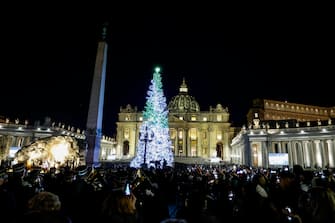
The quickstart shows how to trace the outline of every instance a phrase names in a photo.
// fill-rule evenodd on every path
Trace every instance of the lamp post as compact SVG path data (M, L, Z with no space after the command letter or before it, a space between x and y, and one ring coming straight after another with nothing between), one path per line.
M146 125L144 135L145 136L141 137L141 140L145 141L144 142L144 155L143 162L142 166L143 168L147 166L146 163L146 159L147 147L147 143L151 141L152 141L153 136L153 132L151 130L149 135L148 127Z

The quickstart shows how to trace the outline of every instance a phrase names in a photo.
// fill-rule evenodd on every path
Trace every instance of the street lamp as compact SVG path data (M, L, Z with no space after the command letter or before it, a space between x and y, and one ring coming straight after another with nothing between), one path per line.
M147 143L151 141L152 141L154 134L150 129L150 135L149 132L147 125L145 128L144 136L139 138L141 139L140 140L144 141L144 157L142 166L143 168L147 166L146 163L146 159L147 147Z

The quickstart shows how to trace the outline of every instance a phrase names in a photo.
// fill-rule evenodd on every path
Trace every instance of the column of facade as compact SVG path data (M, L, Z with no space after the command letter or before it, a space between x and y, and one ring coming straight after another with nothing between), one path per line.
M173 129L174 133L175 131L175 136L173 141L174 145L173 144L174 148L174 154L177 156L181 155L179 154L178 141L178 129Z
M308 141L304 140L302 143L303 147L302 150L303 148L303 167L306 167L311 166L311 160L308 152L309 150L308 145Z
M1 165L1 160L5 160L7 157L7 153L6 155L4 150L6 145L6 136L0 135L0 148L3 148L1 149L0 150L0 163Z
M13 143L14 139L14 138L13 136L9 136L8 134L7 139L6 145L4 153L8 156L10 152L10 149Z
M309 146L309 154L311 158L311 167L314 167L316 164L316 159L314 149L315 151L315 145L311 139L308 144Z
M244 144L240 143L239 142L239 146L237 148L237 152L239 156L239 161L241 164L245 164L247 163L245 158L246 154L244 148L245 150Z
M175 138L172 138L174 133L176 132L176 129L174 128L170 128L169 131L171 139L171 145L173 148L173 153L175 157L177 154L177 150L178 150L176 146L176 141L177 141L176 139L178 135L179 134L175 134L174 137Z
M21 137L17 136L15 136L14 145L12 146L19 147L20 147L21 141L20 143Z
M313 141L315 146L314 149L314 154L317 167L322 167L322 156L321 151L320 140L315 140Z
M238 163L236 162L237 160L236 154L237 156L237 154L235 149L232 149L231 152L231 156L230 154L231 160L233 163Z
M282 146L280 140L278 143L277 141L278 148L278 152L281 153L282 153Z
M294 161L294 158L293 151L295 147L295 143L297 142L294 141L290 141L288 145L288 154L289 164L292 165L293 165Z
M267 145L269 146L267 147L268 153L274 153L273 141L272 143L271 139L267 138L268 142Z
M328 155L329 167L330 167L334 168L335 166L335 153L334 140L327 140L326 143L327 141Z
M222 133L223 135L223 151L224 157L222 158L226 161L229 161L230 159L231 153L230 155L229 144L229 131L225 130L227 131L222 131L221 135Z
M295 144L293 151L292 150L293 156L293 164L292 162L293 165L298 164L298 157L297 159L299 146L299 141L296 141Z
M24 138L24 140L23 145L27 145L31 143L31 136L28 136Z
M206 158L209 158L210 157L209 153L210 155L210 144L209 133L208 128L204 129L203 130L204 134L205 132L206 138L202 140L204 140L203 146L207 147L204 149L206 149L205 154L206 154Z
M240 148L242 152L243 156L242 162L247 165L251 165L251 149L249 141L249 137L245 134L243 137L242 143L240 144Z
M130 127L128 128L132 130L130 131L129 136L129 154L130 156L134 156L136 152L136 148L138 137L137 137L139 134L138 128L136 128L136 126L134 127ZM131 139L133 140L130 140Z
M174 150L174 154L175 156L179 156L178 140L178 136L176 136L173 141Z
M326 167L324 166L329 165L328 152L325 150L327 150L326 148L326 144L325 140L320 140L320 147L322 162L322 167Z
M120 147L120 153L119 153L121 158L125 158L123 154L125 143L125 141L129 141L129 137L128 139L126 138L125 137L126 127L124 126L123 125L121 133L122 135L122 139ZM134 153L133 155L135 155Z
M303 160L303 154L302 143L300 140L298 144L297 157L296 156L297 160L297 164L303 166L304 161Z
M262 159L262 166L266 168L267 168L269 163L268 158L268 152L267 148L266 141L262 141L261 143Z
M185 139L184 130L180 128L178 128L177 133L177 144L178 154L181 156L186 156L185 149ZM178 142L182 141L182 143L181 147L182 153L179 153L179 149L180 143ZM180 132L182 132L182 136L180 139Z
M253 166L255 166L255 161L253 147L253 142L249 140L248 147L249 145L249 150L248 150L249 152L248 157L249 161L248 165Z
M184 156L188 156L187 147L187 133L186 129L182 129L183 135L183 153L186 155Z
M209 157L213 157L214 155L215 153L216 155L216 149L215 151L216 147L215 143L216 141L216 136L214 136L213 132L214 132L212 127L209 127L208 131L209 145Z
M189 131L191 130L188 128L185 129L186 135L186 142L187 156L192 156L191 147L191 141Z
M19 137L12 135L11 138L12 138L10 146L11 147L15 146L16 148L17 144L17 138Z
M261 142L255 142L254 140L254 144L256 147L257 155L257 159L258 167L262 167L263 165L263 153L261 147Z
M23 136L19 137L18 141L18 145L20 148L24 146L25 138L26 137Z
M122 145L119 143L123 143L123 128L119 127L117 129L117 139L116 139L118 143L116 147L116 155L119 159L120 158L122 157L121 148Z
M245 162L242 161L244 156L243 157L244 153L242 151L244 147L243 148L243 144L240 143L240 144L233 149L232 150L230 156L231 156L234 163L236 163L241 164Z
M202 141L201 134L202 136L201 131L201 129L197 128L196 138L197 142L196 151L197 154L196 155L200 157L202 157L203 156L202 151L202 145L201 147L202 143Z
M279 141L278 145L279 144L280 151L278 152L282 153L286 153L285 141Z
M244 149L245 149L243 145L244 144L240 144L240 146L238 148L237 153L239 156L239 158L238 159L240 164L242 164L246 163L245 160L245 154Z
M302 165L301 164L301 142L299 141L297 142L296 143L296 147L294 152L295 154L294 160L294 164Z

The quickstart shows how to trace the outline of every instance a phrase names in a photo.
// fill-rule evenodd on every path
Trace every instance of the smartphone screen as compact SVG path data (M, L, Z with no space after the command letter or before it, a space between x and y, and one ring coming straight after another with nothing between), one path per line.
M126 183L124 191L125 195L130 195L131 194L130 185L129 183Z

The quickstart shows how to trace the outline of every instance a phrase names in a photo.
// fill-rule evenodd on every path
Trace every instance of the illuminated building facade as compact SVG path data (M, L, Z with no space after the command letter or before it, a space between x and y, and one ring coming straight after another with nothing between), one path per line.
M184 79L179 89L179 94L173 97L168 104L169 114L169 126L170 136L172 143L172 150L176 159L193 158L202 158L207 160L214 159L222 161L230 161L230 144L236 130L229 121L229 114L228 109L223 107L219 104L214 107L210 107L209 111L200 111L200 106L193 96L188 95L188 88ZM117 149L118 158L123 159L132 158L135 154L135 148L139 139L139 131L143 120L143 116L142 112L137 110L137 107L133 107L128 104L125 108L121 107L118 115L117 130L117 136L116 140L118 144Z
M323 114L329 112L334 115L332 109L326 109L314 106L299 105L299 110L306 110L301 114L300 118L305 117L305 119L318 119L315 121L300 121L293 119L291 115L288 120L265 120L260 118L272 113L265 113L258 115L259 110L253 112L253 119L247 128L243 127L239 134L232 140L232 162L239 164L244 164L257 167L271 167L300 165L304 168L318 168L335 167L335 127L334 123L335 119L325 115L323 119ZM278 111L282 106L286 107L286 103L274 103L267 101L267 106L271 106L278 107ZM290 104L288 109L297 109L298 104L294 104L295 108ZM289 113L280 111L280 113L288 115ZM318 114L311 114L309 113L320 113ZM311 107L314 110L311 112ZM299 112L292 112L293 114ZM327 118L327 120L320 120Z
M254 99L251 107L248 112L247 117L248 124L253 123L254 115L257 114L260 120L296 120L299 122L315 121L319 120L322 121L327 120L330 118L335 118L335 107L324 107L309 105L294 103L290 103L286 101L280 101L264 99Z

